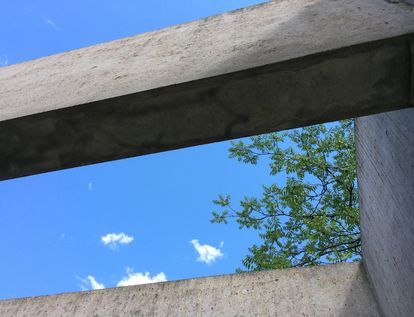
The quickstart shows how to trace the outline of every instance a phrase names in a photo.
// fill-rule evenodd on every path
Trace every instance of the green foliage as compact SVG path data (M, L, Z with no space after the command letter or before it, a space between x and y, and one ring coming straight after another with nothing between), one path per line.
M220 212L213 212L212 222L227 224L230 218L234 218L241 229L250 228L258 230L262 244L249 247L249 254L243 259L243 264L247 270L257 270L303 266L359 260L361 252L359 218L358 193L356 178L355 146L353 120L345 120L337 124L321 125L251 137L249 142L239 141L231 143L230 157L247 164L257 164L264 159L269 162L270 174L276 176L286 176L286 181L281 185L276 184L264 185L262 197L246 197L240 201L237 208L233 207L231 197L220 195L214 202L219 208Z

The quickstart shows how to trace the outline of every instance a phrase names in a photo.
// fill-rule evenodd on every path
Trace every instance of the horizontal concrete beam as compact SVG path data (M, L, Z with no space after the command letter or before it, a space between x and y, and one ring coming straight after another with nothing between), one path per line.
M165 29L7 67L0 70L0 180L206 143L407 107L412 103L412 56L409 47L413 45L414 13L411 5L380 0L292 0L276 1Z
M362 317L374 317L379 316L376 304L362 266L356 262L347 264L308 268L280 270L213 277L101 290L12 300L0 301L0 315L4 317L37 316L163 316L277 316L290 317L305 316L314 317L319 316L341 317L345 316Z

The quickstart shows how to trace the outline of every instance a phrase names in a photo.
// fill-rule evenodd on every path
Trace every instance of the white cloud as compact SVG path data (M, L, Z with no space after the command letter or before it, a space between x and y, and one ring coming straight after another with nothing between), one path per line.
M101 237L101 240L103 244L108 246L112 249L117 249L120 243L125 245L130 243L134 240L134 236L129 236L124 233L117 233L119 234L113 233L111 233Z
M198 240L196 239L195 239L190 241L190 242L194 247L197 252L198 252L199 256L197 259L197 261L209 264L213 263L218 258L223 257L223 254L220 249L207 244L200 244ZM222 241L219 248L223 247L224 243Z
M0 67L5 66L9 65L8 64L8 59L7 55L3 54L1 55L0 56Z
M83 279L79 277L76 278L81 282L81 283L80 287L82 291L93 289L91 290L104 289L105 287L105 285L96 281L95 277L94 277L90 275L87 278Z
M105 287L104 284L97 282L95 278L94 277L89 275L88 277L87 277L90 283L93 290L102 289L106 288Z
M126 277L122 278L122 280L118 282L117 287L125 286L154 283L167 281L167 278L164 272L161 272L156 275L152 277L149 274L149 272L142 273L138 272L135 273L132 268L127 267L126 269L127 275Z
M45 21L48 25L52 27L53 29L57 30L61 29L58 26L53 20L46 18Z
M93 183L91 182L89 183L88 184L88 188L91 192L93 189Z

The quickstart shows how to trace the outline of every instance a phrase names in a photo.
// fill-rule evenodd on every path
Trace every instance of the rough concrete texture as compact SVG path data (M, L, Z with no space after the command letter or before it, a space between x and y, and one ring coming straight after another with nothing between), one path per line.
M315 316L322 317L326 316L353 317L363 316L372 317L379 316L378 311L362 266L358 263L346 264L310 268L279 270L213 277L101 290L12 300L0 301L0 317L35 316L201 316L279 316L284 317Z
M391 3L381 0L290 0L277 1L113 42L56 55L0 69L0 179L5 179L139 155L340 119L406 107L410 105L411 67L410 47L413 37L401 35L414 32L414 13L411 6L403 3Z
M406 36L352 48L273 65L258 69L155 90L101 101L85 105L0 122L0 179L4 179L99 162L157 152L216 141L280 130L327 121L335 120L408 106L410 97L410 69L409 42Z
M10 66L0 69L0 121L37 113L79 105L101 100L178 84L275 63L326 51L397 36L414 32L414 13L409 5L383 0L278 0L248 8L103 44L72 51Z
M388 317L412 317L414 313L414 108L359 118L356 122L356 133L358 169L357 168L359 186L363 258L365 266L384 315Z

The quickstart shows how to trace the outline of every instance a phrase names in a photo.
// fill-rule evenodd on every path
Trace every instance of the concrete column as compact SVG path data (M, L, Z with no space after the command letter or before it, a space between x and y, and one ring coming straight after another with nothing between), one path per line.
M358 118L356 122L357 167L360 196L363 261L376 296L384 316L413 316L414 312L414 108L407 109Z

